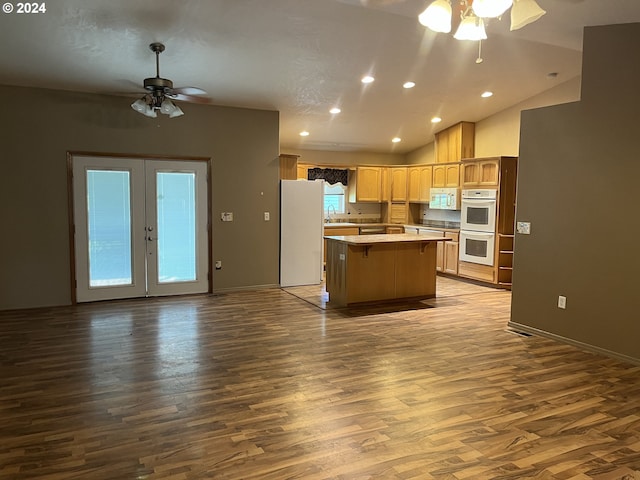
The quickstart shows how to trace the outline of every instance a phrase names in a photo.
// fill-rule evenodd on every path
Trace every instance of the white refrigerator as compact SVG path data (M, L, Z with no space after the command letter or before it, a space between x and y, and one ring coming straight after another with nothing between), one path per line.
M280 287L320 284L322 280L323 262L324 198L324 181L281 180L280 233Z

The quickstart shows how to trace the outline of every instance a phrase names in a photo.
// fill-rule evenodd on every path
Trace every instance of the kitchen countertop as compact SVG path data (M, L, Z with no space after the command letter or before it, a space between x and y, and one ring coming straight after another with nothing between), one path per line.
M340 241L352 245L366 245L388 243L411 242L447 241L453 239L446 237L412 234L381 234L379 235L358 235L336 236L326 236L323 238Z
M439 224L404 224L382 223L381 222L373 223L340 222L339 222L333 222L329 223L324 223L324 227L364 227L368 228L373 227L397 226L420 228L430 228L447 231L452 231L456 232L460 230L459 225L457 227L454 222L447 222L446 227Z
M403 225L376 222L378 223L367 223L345 222L332 222L330 223L324 223L324 227L367 227L365 228L374 227L399 226Z

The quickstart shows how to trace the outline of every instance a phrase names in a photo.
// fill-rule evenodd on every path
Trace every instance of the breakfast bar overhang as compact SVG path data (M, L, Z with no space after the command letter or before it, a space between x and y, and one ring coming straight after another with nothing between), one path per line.
M381 234L371 235L325 236L327 242L326 263L326 287L331 305L344 306L360 303L397 300L404 299L422 299L435 297L436 287L437 242L450 240L451 238L412 234Z

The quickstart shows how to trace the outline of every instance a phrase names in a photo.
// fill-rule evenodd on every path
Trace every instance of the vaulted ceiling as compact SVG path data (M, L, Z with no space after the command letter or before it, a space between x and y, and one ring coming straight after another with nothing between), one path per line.
M480 64L478 43L457 41L449 34L435 34L418 23L417 16L432 0L180 0L69 0L46 3L46 12L35 14L4 13L0 17L0 83L106 94L142 92L142 79L155 76L155 57L148 47L151 42L163 42L167 49L160 57L160 76L173 80L175 86L196 86L206 90L213 104L280 111L280 140L283 148L373 151L405 153L430 142L437 131L459 121L479 121L510 106L580 75L583 26L640 22L640 0L537 0L547 12L539 21L510 33L508 17L487 24L488 39L482 43ZM365 86L359 81L366 73L376 77L374 82ZM127 109L136 95L122 96L122 109ZM495 93L490 99L479 96L486 89ZM444 120L436 126L429 121L434 115ZM611 54L634 55L637 45L628 51ZM405 81L414 81L415 88L403 89ZM342 108L339 114L328 113L333 106ZM180 104L188 116L190 104ZM306 138L298 136L303 129L310 133ZM392 137L403 139L392 145Z

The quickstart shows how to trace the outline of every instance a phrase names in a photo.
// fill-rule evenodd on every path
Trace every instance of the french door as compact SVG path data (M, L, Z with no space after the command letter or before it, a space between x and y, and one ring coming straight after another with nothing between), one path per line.
M75 255L76 301L81 302L111 299L208 292L209 288L208 271L208 221L207 162L73 156L74 241Z

